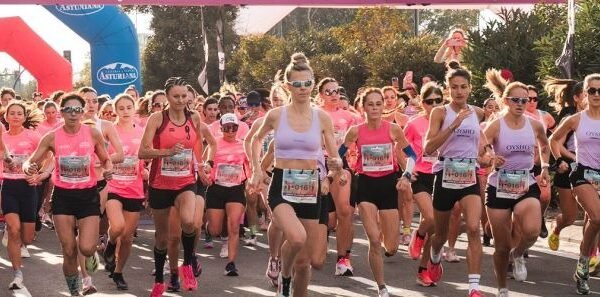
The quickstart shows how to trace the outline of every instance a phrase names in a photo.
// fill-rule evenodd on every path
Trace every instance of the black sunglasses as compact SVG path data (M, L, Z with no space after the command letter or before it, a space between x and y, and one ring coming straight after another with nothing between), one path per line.
M67 106L69 107L64 107L59 110L63 113L77 113L75 114L83 113L84 111L83 107L77 106L78 107Z
M222 131L227 133L232 132L237 132L238 130L238 125L229 125L225 126L222 126Z
M507 97L510 101L516 104L525 104L530 101L528 97Z
M588 88L586 91L588 95L600 95L600 88Z
M437 104L441 104L443 102L443 98L441 97L438 97L434 98L424 99L423 102L424 103L428 105L433 105L434 103Z
M528 97L530 103L531 102L538 102L538 97Z
M327 96L331 96L335 95L340 94L340 90L338 89L326 89L322 92Z

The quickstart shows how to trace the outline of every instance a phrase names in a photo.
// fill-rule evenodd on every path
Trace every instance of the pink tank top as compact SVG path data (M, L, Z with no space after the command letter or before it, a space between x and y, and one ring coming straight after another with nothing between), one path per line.
M95 145L91 131L91 127L84 125L80 125L79 131L74 134L69 134L62 128L55 130L55 141L54 145L55 151L55 168L53 176L53 181L56 187L67 189L88 189L96 186L97 180L93 166L96 158L95 151Z
M46 121L44 121L41 123L36 127L36 131L42 136L49 132L50 131L54 130L62 126L65 123L61 120L58 120L55 124L51 125Z
M136 124L132 130L124 129L115 125L116 132L121 141L125 160L121 163L114 164L112 179L108 183L108 191L124 198L139 199L144 199L145 197L143 186L143 182L142 171L144 167L143 161L138 159L138 153L143 133L143 128ZM109 153L114 153L114 149L111 145L109 149Z
M417 160L415 166L415 171L417 172L431 174L432 172L433 163L437 161L437 156L431 155L423 155L424 152L423 147L425 141L425 137L429 126L429 121L425 115L420 115L409 120L404 130L405 136L417 155Z
M475 159L478 157L480 136L480 127L477 114L471 105L469 108L473 111L470 116L462 121L460 126L454 131L444 144L442 144L438 150L439 152L439 158L464 158ZM447 104L445 106L446 114L440 131L448 128L453 122L457 116L457 113ZM443 167L443 162L438 160L434 165L433 172L439 172Z
M248 171L249 167L248 160L245 153L242 141L238 139L234 142L227 142L221 137L219 138L217 138L217 150L214 157L214 167L212 168L211 177L214 183L226 187L230 187L240 185L246 180L249 175Z
M152 188L170 190L178 190L196 182L193 160L194 160L193 151L194 146L198 140L195 127L190 116L186 114L186 122L180 126L175 125L168 117L168 110L162 112L163 120L162 131L157 130L153 140L154 149L170 149L178 143L182 143L184 147L183 151L176 155L167 157L160 157L152 160L149 183Z
M331 118L333 122L334 130L334 137L336 142L336 146L340 146L344 141L345 135L347 131L350 127L356 123L355 118L351 113L343 109L339 109L335 111L328 111L324 110Z
M13 166L8 166L4 163L2 177L5 179L25 179L26 177L22 169L23 162L28 159L37 147L41 138L40 134L37 131L25 129L17 135L12 135L5 131L3 135L3 140L7 149L8 153L11 157L13 162Z
M380 177L388 175L398 170L398 166L395 157L394 144L390 136L390 130L391 124L382 119L380 127L375 130L368 129L367 124L362 124L358 126L358 135L356 143L358 151L358 157L356 167L358 173L373 177Z
M600 120L595 120L590 118L587 113L587 110L580 112L580 121L578 127L575 132L576 158L577 163L595 169L600 169Z

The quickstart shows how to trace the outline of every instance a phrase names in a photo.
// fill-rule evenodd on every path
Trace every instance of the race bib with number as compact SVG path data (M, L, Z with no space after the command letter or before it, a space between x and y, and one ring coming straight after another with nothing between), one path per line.
M600 171L595 170L591 169L584 169L584 179L588 181L589 183L593 185L598 194L600 194Z
M238 164L218 164L216 170L215 179L215 183L222 186L226 187L230 187L237 186L241 184L243 179L243 166Z
M90 156L60 156L59 159L59 180L63 182L70 183L84 183L90 181Z
M392 143L382 144L363 145L361 146L362 162L363 172L374 172L389 171L394 169L393 162Z
M4 161L3 172L3 177L11 179L22 179L27 178L22 169L22 166L29 156L25 154L21 154L17 155L17 154L11 156L12 162L13 163L9 165L6 161Z
M162 176L173 177L180 177L187 176L191 175L192 151L191 149L184 149L179 153L175 155L167 157L162 158L162 161L160 170Z
M476 173L476 159L466 158L462 159L458 159L446 158L443 164L443 172L442 187L449 189L462 189L477 184Z
M135 156L125 156L124 161L121 163L114 164L113 170L114 168L113 178L114 180L125 181L133 181L137 179L138 173L139 163L139 159Z
M283 169L282 189L281 196L288 202L296 203L317 204L318 188L318 170L307 170Z
M529 186L529 171L525 170L510 170L500 169L498 172L497 180L496 197L500 198L511 199L517 199L521 197L528 192Z

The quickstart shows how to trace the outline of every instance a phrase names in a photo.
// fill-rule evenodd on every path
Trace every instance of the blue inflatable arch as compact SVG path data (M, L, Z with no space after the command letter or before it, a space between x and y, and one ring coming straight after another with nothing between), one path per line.
M90 44L91 56L92 86L101 94L108 94L113 97L122 92L130 85L135 85L137 89L141 91L141 78L139 45L135 27L127 15L117 6L99 5L44 5L45 8L77 34Z

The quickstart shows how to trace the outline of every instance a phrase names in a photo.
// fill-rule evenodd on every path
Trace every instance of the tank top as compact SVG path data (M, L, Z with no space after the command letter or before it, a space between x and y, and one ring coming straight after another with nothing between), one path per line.
M214 157L214 166L211 172L211 179L218 185L226 187L232 187L242 184L247 179L249 166L247 157L244 150L243 141L237 139L233 142L228 142L221 137L217 139L217 150Z
M129 131L118 126L115 126L116 132L122 143L124 158L124 162L114 164L113 169L113 174L112 178L108 183L108 189L109 193L113 193L125 198L138 199L144 199L143 178L141 173L144 167L143 161L138 159L138 151L140 146L143 133L143 128L135 124L133 129ZM114 153L114 149L111 145L109 153Z
M50 131L52 131L62 126L65 123L61 120L57 120L57 121L55 124L51 125L46 122L48 121L44 121L41 123L36 127L36 131L42 136L49 132Z
M345 135L348 129L355 123L353 115L349 112L343 109L339 109L335 111L328 111L324 110L331 118L333 123L334 131L334 138L338 148L344 141Z
M433 165L437 160L437 156L433 155L424 155L424 151L423 149L425 140L425 136L428 129L429 121L425 115L421 115L409 120L404 130L404 133L407 139L411 146L414 150L417 156L415 167L415 172L431 174Z
M7 132L3 133L3 140L7 150L12 159L13 166L9 166L4 162L2 178L7 179L25 179L26 177L22 169L23 162L30 157L37 147L41 138L40 134L36 131L25 129L17 135L12 135Z
M63 128L55 130L54 149L55 147L55 168L53 176L53 181L56 187L67 189L88 189L96 186L97 178L93 166L96 160L95 146L90 127L82 124L79 129L75 134L69 134Z
M473 111L471 115L463 120L460 125L439 148L438 159L443 158L466 158L475 159L478 157L480 136L480 127L477 115L473 107L469 105L469 109ZM453 122L457 116L457 113L448 104L444 106L446 113L441 129L442 130L447 129ZM443 162L439 160L434 165L433 172L439 172L443 167Z
M390 136L391 124L383 119L379 128L373 130L368 128L367 124L362 124L358 126L358 132L356 144L358 151L358 156L356 169L359 174L363 174L372 177L380 177L388 175L398 170L398 165L395 159L394 143Z
M575 133L576 157L578 163L594 169L600 169L600 120L595 120L590 118L587 113L587 109L580 113L580 121Z
M310 128L304 132L298 132L292 129L289 123L287 113L287 106L283 106L281 110L279 125L276 129L274 139L274 152L275 158L306 160L318 160L322 154L321 145L322 136L318 111L316 108L311 108L312 112L312 119Z
M153 145L155 149L170 149L178 143L182 143L184 148L179 154L172 156L156 158L152 160L149 183L154 188L168 190L178 190L183 188L188 185L195 183L196 179L194 172L193 155L193 148L197 141L196 130L189 114L186 113L186 121L180 126L175 125L170 119L168 115L168 110L162 111L163 122L158 130L157 130L153 140Z
M501 169L513 171L524 171L527 177L527 188L535 182L533 174L529 172L534 166L534 157L536 144L536 137L529 118L525 116L525 123L523 127L517 130L510 128L506 123L504 117L499 120L500 128L498 139L493 145L496 154L505 158L505 162ZM495 170L488 176L488 184L497 187L499 170Z

